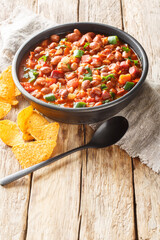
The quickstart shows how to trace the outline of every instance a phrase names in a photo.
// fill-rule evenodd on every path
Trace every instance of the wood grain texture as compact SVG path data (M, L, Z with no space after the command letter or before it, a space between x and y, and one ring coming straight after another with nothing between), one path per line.
M160 47L159 43L154 39L159 39L160 33L160 29L159 25L160 19L160 4L159 0L155 0L148 3L144 0L140 1L122 0L123 17L124 25L124 30L128 32L134 36L143 46L147 53L149 60L150 66L148 75L147 80L152 83L160 84ZM138 236L140 240L160 240L160 187L160 176L155 173L150 169L144 165L143 165L136 159L134 159L134 180L135 190L136 208L137 220Z
M26 7L31 10L34 11L36 11L37 5L37 1L39 0L1 0L0 3L1 8L0 15L0 21L7 19L11 14L14 9L19 6L22 7Z
M138 235L140 240L159 240L160 238L160 176L144 165L140 164L139 160L138 159L134 159L134 168L135 168L134 172L135 192L137 211L137 215Z
M24 239L26 228L26 222L28 206L28 203L30 191L30 176L26 177L8 185L5 187L0 186L0 240L5 240L3 239L10 240L8 239L20 240ZM18 162L13 155L12 151L5 144L1 143L0 158L0 178L17 171L20 170L20 166L19 166Z
M133 202L132 173L131 159L126 153L115 146L113 146L108 148L96 150L88 149L87 160L83 164L83 176L81 200L81 209L80 214L81 218L80 239L91 240L95 239L96 240L104 239L108 240L113 239L135 239L134 226ZM86 137L87 142L91 137L92 133L91 129L87 126Z
M85 157L84 152L78 152L38 171L33 174L32 188L30 202L29 210L28 223L27 240L33 240L35 235L37 239L56 239L72 240L77 239L78 228L79 226L79 216L78 216L80 200L80 187L81 165L81 160ZM57 147L55 150L55 154L58 154L80 145L83 144L83 134L81 126L76 126L61 124L60 127L59 138L57 143Z
M59 0L60 1L50 0L46 1L42 0L38 0L38 13L39 13L47 18L51 19L55 23L62 24L70 22L76 22L78 19L77 11L78 7L78 0L69 0L65 1Z
M30 175L10 184L5 187L0 186L0 207L1 205L0 212L0 240L8 240L12 239L17 240L21 240L25 238L26 230L27 215L30 192ZM0 178L17 171L21 169L18 162L15 157L14 157L10 147L7 147L0 139ZM18 0L12 1L7 0L3 1L0 2L1 13L0 11L0 21L7 19L11 13L18 5L30 7L28 8L35 10L35 5L33 1L25 1L27 0L19 1ZM20 102L18 107L13 107L5 119L9 119L16 122L17 114L20 110L29 104L20 96L19 98Z
M99 22L102 23L107 24L121 28L122 26L121 16L120 1L114 0L108 1L110 0L93 0L95 1L89 0L79 0L79 21Z
M152 83L156 83L160 84L160 70L159 72L160 64L160 46L158 41L155 41L155 39L159 39L160 33L160 28L159 24L160 20L160 2L159 0L155 0L151 1L148 3L144 0L138 1L139 0L134 1L130 0L122 0L123 17L124 25L124 30L126 31L136 38L143 46L148 56L150 66L147 79L148 79L148 81Z
M21 239L33 240L37 239L44 240L52 239L75 240L85 240L136 239L134 219L134 213L132 175L132 167L131 160L128 155L117 147L113 146L109 148L98 150L91 150L76 153L57 162L34 173L31 184L31 195L30 192L30 175L5 187L0 187L0 240L23 240ZM1 8L0 17L0 21L8 18L10 14L16 6L25 6L58 23L62 23L80 21L93 21L106 23L120 28L122 27L121 10L120 1L112 0L71 0L61 1L50 0L46 1L42 0L1 0L0 4ZM147 5L144 0L140 1L122 0L122 4L124 29L140 41L146 50L149 57L151 66L148 77L153 82L160 82L159 73L159 58L160 48L158 42L154 40L159 38L159 33L158 24L160 20L160 8L158 0L154 0ZM134 159L134 182L136 206L136 214L139 240L160 240L160 180L159 176L143 165L136 159ZM84 132L82 126L77 126L61 124L58 143L53 155L63 152L75 147L82 145L84 140ZM0 142L1 146L0 153L0 178L20 169L18 162L13 156L11 149ZM18 108L13 108L6 118L15 121L18 111L28 104L23 100ZM86 126L85 129L85 141L88 142L92 134L92 130Z
M81 218L80 239L88 240L93 239L97 240L104 239L135 239L134 225L133 198L131 158L117 147L113 146L113 147L100 150L88 150L87 162L83 164L83 178L82 193ZM80 0L79 21L92 21L106 23L117 27L122 28L121 10L120 1L101 1L97 0L93 2L89 0ZM86 129L86 135L87 142L91 136L89 128Z
M73 240L77 239L78 234L79 222L80 187L81 181L81 162L85 157L85 152L78 152L38 171L33 174L32 187L29 209L27 235L27 240L37 239L45 239L43 240L54 239ZM48 2L40 0L39 3L39 13L59 23L64 23L71 20L73 22L77 20L77 14L76 9L78 1L69 1L65 2L59 1L48 1ZM82 126L60 124L60 129L58 141L54 154L58 154L83 144L84 138ZM65 9L64 5L67 6Z

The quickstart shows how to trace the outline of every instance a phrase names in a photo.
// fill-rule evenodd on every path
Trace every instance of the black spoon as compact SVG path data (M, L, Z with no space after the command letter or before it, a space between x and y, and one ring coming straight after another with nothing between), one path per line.
M19 171L15 173L5 177L0 180L0 185L4 186L5 185L14 181L47 165L56 161L70 154L83 149L90 148L103 148L114 144L121 139L126 132L128 128L128 120L121 116L116 116L106 121L100 125L93 135L92 139L91 140L88 144L84 145L68 151L55 157L54 157L30 167Z

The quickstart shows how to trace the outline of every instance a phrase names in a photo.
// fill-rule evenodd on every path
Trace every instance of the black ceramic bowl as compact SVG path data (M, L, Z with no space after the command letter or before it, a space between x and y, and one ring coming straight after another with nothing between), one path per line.
M41 32L25 42L19 49L16 54L13 61L12 68L12 72L14 81L17 87L34 108L48 117L57 121L62 122L76 124L83 124L95 123L111 117L118 113L121 110L128 105L131 100L135 97L142 85L146 77L148 70L148 60L145 52L141 45L131 36L123 31L111 26L103 24L82 22L83 23L73 23L65 24L50 28L46 30ZM21 85L18 78L18 72L20 63L25 54L29 51L34 48L35 45L45 39L49 38L53 34L67 34L68 32L72 32L75 28L79 29L83 33L91 31L97 33L109 35L117 35L120 39L126 43L128 43L138 56L141 62L142 66L142 73L141 77L139 81L134 88L133 88L126 94L120 98L109 103L100 106L87 108L67 108L61 107L54 105L49 104L39 100L28 93Z

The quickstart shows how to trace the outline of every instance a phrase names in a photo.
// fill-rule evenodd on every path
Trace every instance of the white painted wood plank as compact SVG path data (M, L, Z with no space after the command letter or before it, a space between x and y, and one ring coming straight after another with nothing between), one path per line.
M132 173L131 158L117 147L113 146L113 147L100 150L89 150L87 162L83 163L83 185L82 189L81 218L80 239L93 239L97 240L104 239L135 239L134 223L133 200ZM105 1L95 0L94 2L89 0L80 0L80 12L79 17L80 21L88 21L105 23L120 28L122 27L121 10L120 1ZM87 141L90 137L90 131L87 127Z
M130 0L122 0L123 14L124 26L124 30L131 34L133 36L141 43L145 50L148 56L149 60L149 64L150 66L148 76L147 78L149 82L154 83L160 84L160 47L158 39L159 39L160 33L160 2L159 0L155 0L148 2L144 0L138 1L139 0L134 1Z
M30 175L10 184L5 187L0 186L0 240L11 240L9 239L17 240L21 240L25 238L26 230L27 214L29 197L30 193ZM18 162L15 157L14 157L10 147L7 147L0 139L0 178L4 177L21 169ZM35 2L23 0L19 1L17 0L13 1L5 0L1 0L0 5L0 21L8 18L10 14L13 10L15 8L19 5L28 6L35 11ZM24 99L25 98L20 97L20 102L18 107L13 107L9 114L8 114L6 118L11 120L16 121L17 113L28 104Z
M150 66L148 76L147 78L150 83L160 84L160 47L159 43L160 29L159 21L160 23L160 4L159 0L155 0L148 2L144 0L139 1L137 0L133 1L129 0L122 0L123 11L124 29L126 31L135 37L142 45L146 51L149 59ZM160 239L160 176L144 165L143 165L136 159L134 159L134 177L135 191L136 207L138 234L139 239L143 239L156 240Z
M81 162L85 157L85 152L79 152L69 156L53 164L38 171L33 174L31 197L30 202L28 220L27 240L37 239L53 239L73 240L77 239L79 224L79 214L80 194L81 172ZM39 0L39 12L40 14L49 18L55 22L62 23L69 21L73 22L77 20L77 1L68 1L64 2L60 1L47 1ZM56 154L62 153L68 150L83 144L84 139L82 126L62 124L60 124L60 129L57 146L54 152Z
M134 225L133 200L132 173L132 166L130 157L126 153L115 146L113 146L108 148L97 150L88 149L88 154L87 161L83 163L83 179L82 190L81 209L80 214L81 218L80 239L93 239L97 240L104 239L135 239ZM89 128L87 131L87 141L91 138Z
M59 0L60 1L52 0L45 1L43 0L38 0L38 11L39 13L47 18L51 19L55 23L62 24L70 22L76 22L78 19L77 11L78 7L78 0L69 0L65 1Z
M137 219L138 235L139 239L159 240L160 238L160 176L154 172L146 166L140 163L138 159L134 159L134 166L135 170L134 171L135 193L136 203Z
M31 10L36 12L37 6L37 0L1 0L0 3L1 8L0 15L0 21L7 19L16 7L25 7Z
M95 1L89 0L80 0L80 2L79 7L80 5L79 12L79 21L99 22L102 23L114 26L120 28L122 27L121 12L120 5L120 1L114 0L108 1L110 0L93 0Z

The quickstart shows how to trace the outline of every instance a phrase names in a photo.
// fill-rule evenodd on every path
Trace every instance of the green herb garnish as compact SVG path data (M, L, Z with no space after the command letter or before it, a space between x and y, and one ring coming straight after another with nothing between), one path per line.
M77 102L74 104L74 108L81 108L86 107L86 103L84 102Z
M89 73L83 75L86 77L91 77L93 76Z
M26 72L23 76L23 78L29 78L29 74L27 73Z
M92 77L92 71L87 65L85 68Z
M28 71L30 69L25 67L24 68L24 72Z
M32 81L36 80L36 78L37 78L39 74L37 70L38 69L30 69L29 73L28 71L29 81L27 82L34 82Z
M35 80L39 74L37 70L38 69L27 69L27 68L23 71L29 71L22 76L25 78L29 78L28 82L31 82Z
M113 100L115 96L115 93L110 91L110 95Z
M64 48L68 47L64 44L65 45L59 45L56 47L54 48L57 49Z
M93 77L91 76L86 76L83 78L83 82L84 80L88 80L92 81L93 79ZM87 75L87 74L86 73L86 75Z
M72 70L70 64L68 62L67 66L69 70Z
M61 83L59 81L59 89L61 89Z
M124 88L124 90L128 91L132 89L134 85L134 83L132 82L126 82L126 83L123 88Z
M59 41L66 41L67 39L68 38L63 38Z
M102 84L101 87L102 90L106 90L107 88L108 87L104 84Z
M42 59L43 59L43 60L45 63L49 55L48 51L46 54L46 55L43 56L38 59L38 61Z
M43 60L45 63L47 59L47 56L45 55L41 57L38 59L38 61Z
M116 36L109 36L108 39L109 44L117 44L117 43L119 40L120 39Z
M129 59L132 63L133 61L136 66L139 62L137 61L139 60L132 60L131 57L127 57L129 58L126 58L126 60Z
M81 58L83 56L84 52L83 50L74 50L73 56L77 58Z
M123 46L122 49L124 51L128 53L130 50L128 47L127 45L127 47Z
M90 45L90 43L88 41L84 46L83 48L85 49L86 47Z
M95 68L94 69L100 70L105 67L106 67L106 65L102 65L102 66Z
M89 72L86 74L84 74L83 82L84 80L88 80L92 81L93 79L92 74L92 70L87 66L84 68Z
M102 82L107 81L111 78L115 78L114 74L110 74L107 76L103 76L102 78Z
M103 102L103 103L107 103L111 101L108 99L104 101Z
M50 93L51 94L47 94L43 96L44 99L48 101L55 101L56 100L56 96L55 98L54 94Z

